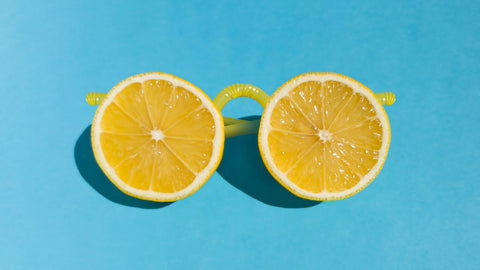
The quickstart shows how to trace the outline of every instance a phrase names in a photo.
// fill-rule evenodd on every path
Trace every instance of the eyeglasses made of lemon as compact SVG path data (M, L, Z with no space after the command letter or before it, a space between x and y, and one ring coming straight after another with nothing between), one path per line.
M152 72L132 76L120 82L107 93L88 93L87 102L92 105L99 105L93 120L91 131L92 145L95 158L105 174L124 193L144 200L161 201L175 201L191 195L203 185L218 167L222 157L225 138L258 132L258 144L261 155L267 169L278 182L295 195L312 200L337 200L352 196L366 187L377 175L385 162L390 142L390 127L387 115L382 105L392 105L396 99L393 93L375 93L360 83L346 76L334 73L306 73L295 77L285 83L270 97L259 88L246 84L236 84L225 88L212 100L196 86L182 79L166 73ZM265 107L261 120L251 121L222 117L220 110L231 100L238 97L250 97Z

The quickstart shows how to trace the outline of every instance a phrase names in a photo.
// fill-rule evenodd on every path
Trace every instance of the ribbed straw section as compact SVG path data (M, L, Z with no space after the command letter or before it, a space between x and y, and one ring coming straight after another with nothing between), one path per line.
M377 93L375 94L380 101L382 105L392 105L396 101L396 97L395 97L394 93L390 92L385 92L383 93Z
M235 98L242 97L248 97L253 99L260 103L261 107L265 107L269 97L265 92L258 88L252 85L248 84L233 84L223 89L214 99L214 103L220 110L224 107L226 103Z
M105 93L101 93L91 92L87 94L86 99L87 103L90 105L98 105L102 102L106 95Z

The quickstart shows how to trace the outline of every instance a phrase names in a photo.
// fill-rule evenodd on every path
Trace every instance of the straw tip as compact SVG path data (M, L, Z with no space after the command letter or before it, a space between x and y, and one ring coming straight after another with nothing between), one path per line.
M86 99L86 100L89 105L96 105L96 93L91 92L87 94Z
M395 103L396 99L396 98L395 94L391 92L387 92L387 96L386 101L387 101L387 105L391 105Z
M101 93L91 92L87 94L86 99L87 103L91 105L98 105L102 102L106 95L105 93Z

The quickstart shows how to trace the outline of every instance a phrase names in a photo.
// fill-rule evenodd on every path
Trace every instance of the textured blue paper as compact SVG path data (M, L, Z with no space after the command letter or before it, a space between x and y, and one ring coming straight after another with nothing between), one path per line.
M102 1L7 1L2 2L0 17L0 113L1 117L0 166L0 269L381 269L478 269L480 246L479 108L480 62L480 1L470 1ZM397 96L396 105L386 108L391 122L392 140L388 159L376 180L362 192L343 201L318 203L298 199L281 188L269 175L260 160L255 135L227 140L223 162L211 179L193 196L171 204L150 203L133 199L116 190L99 171L92 159L88 133L95 109L85 103L85 94L90 91L107 91L118 82L131 75L149 71L168 72L192 82L212 97L225 86L234 83L251 83L271 94L284 82L301 73L316 71L338 72L358 80L377 92L394 91ZM240 99L229 103L223 111L225 115L237 117L260 115L263 109L253 101ZM247 168L238 168L237 161Z

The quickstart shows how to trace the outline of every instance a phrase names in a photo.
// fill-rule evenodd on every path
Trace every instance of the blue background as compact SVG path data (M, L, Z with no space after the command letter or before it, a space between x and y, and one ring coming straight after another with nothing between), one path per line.
M474 1L232 1L9 1L1 2L0 23L0 105L1 121L0 160L0 269L321 269L474 269L479 266L480 239L479 116L480 2ZM320 204L296 198L283 190L269 175L261 162L254 135L226 140L223 163L206 184L194 195L171 204L145 202L125 196L111 185L95 164L89 143L89 128L96 109L84 101L88 91L105 92L128 76L149 71L168 72L192 82L213 98L223 87L235 83L252 83L270 94L286 81L303 72L326 71L341 73L358 80L377 92L394 91L398 97L395 105L386 108L392 126L392 139L388 159L376 180L362 192L348 199ZM228 116L241 117L261 114L262 108L253 101L238 98L222 111Z

